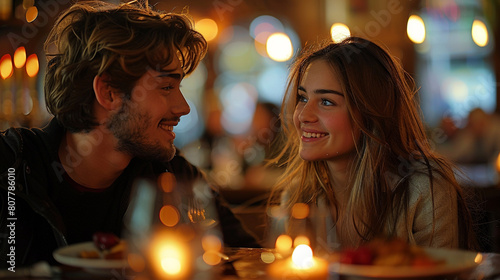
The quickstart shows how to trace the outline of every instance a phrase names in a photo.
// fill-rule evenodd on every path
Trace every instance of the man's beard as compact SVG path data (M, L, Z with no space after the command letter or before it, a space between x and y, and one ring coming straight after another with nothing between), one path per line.
M125 101L119 111L112 115L107 123L107 128L118 140L117 151L123 152L133 157L162 162L166 162L171 160L175 154L175 148L173 144L171 146L167 147L162 146L158 141L154 142L148 140L146 133L148 128L155 126L152 121L152 117L146 112L143 113L131 110L130 101Z

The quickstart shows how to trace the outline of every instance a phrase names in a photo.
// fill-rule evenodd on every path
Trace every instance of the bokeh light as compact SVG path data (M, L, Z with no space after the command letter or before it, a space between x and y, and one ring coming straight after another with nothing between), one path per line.
M219 97L223 106L222 121L221 119L222 125L227 132L231 134L241 134L245 132L249 129L258 97L257 91L253 85L246 83L237 83L235 84L229 84L221 90Z
M170 245L172 246L166 246L162 248L160 260L161 260L161 266L166 274L171 275L177 275L181 273L183 266L182 268L181 257L181 253L179 249L174 245Z
M281 104L282 99L284 95L286 88L286 84L288 73L286 65L281 63L275 64L266 68L262 71L258 77L257 83L257 87L259 94L260 99L263 101L267 101L276 104Z
M408 20L407 27L407 34L411 41L417 44L423 43L425 39L426 34L424 21L423 20L420 16L416 15L411 15Z
M218 31L218 27L217 23L213 20L209 18L205 18L200 20L195 23L195 30L196 30L202 34L207 41L211 41L217 37Z
M489 40L487 27L486 26L481 20L475 20L473 21L471 33L472 33L472 38L473 40L478 46L483 47L487 45Z
M334 23L331 27L330 32L333 42L338 43L340 42L351 35L350 30L348 26L342 23Z
M202 258L205 263L212 266L218 265L221 261L221 255L216 252L212 251L208 251L203 253Z
M172 227L178 224L180 219L180 216L178 211L174 206L170 205L164 205L160 210L159 217L161 222L165 225L169 227Z
M154 279L163 279L171 277L175 279L185 279L190 273L192 268L192 264L190 261L191 256L191 251L187 243L183 241L182 236L173 233L169 231L156 231L152 237L151 241L148 247L148 261L147 265L152 267L155 273Z
M165 173L161 173L158 177L158 184L164 192L168 193L172 192L175 188L176 184L176 179L174 174L170 172L163 172Z
M283 25L281 21L274 17L267 15L264 15L257 17L251 22L250 27L250 33L251 37L257 40L259 34L269 34L268 36L273 33L280 32L284 32L285 30ZM264 44L267 40L267 38L262 38L258 40L265 40L260 42Z
M14 55L14 66L17 68L21 68L25 65L26 61L26 51L24 47L18 47L15 52Z
M38 10L36 6L32 6L27 9L25 17L26 17L26 21L29 23L33 22L37 17L38 15Z
M270 58L274 60L279 62L283 62L288 60L292 57L293 53L293 48L292 43L290 38L287 34L283 33L273 33L268 39L266 45L267 52Z
M310 268L314 265L313 258L313 253L311 248L307 245L298 245L293 252L292 257L292 262L296 267L304 269L309 268Z
M451 102L458 103L462 103L466 101L469 96L469 91L468 87L466 83L460 79L452 76L451 76L444 79L442 83L442 91L447 99Z
M220 238L214 235L207 235L202 238L202 248L206 251L220 251L222 248L222 242Z
M38 74L39 68L39 62L38 58L36 54L32 54L27 58L26 65L26 73L27 73L29 77L34 77Z
M309 207L307 204L303 203L297 203L293 205L291 215L296 219L305 219L309 214Z
M496 171L499 172L500 172L500 152L497 156L496 161Z
M293 241L291 237L283 234L283 235L278 236L275 243L276 250L279 252L285 252L291 249L293 245Z
M292 246L296 247L300 245L310 245L310 241L309 238L303 235L298 235L294 240L294 245Z
M0 74L3 80L11 77L13 73L13 64L11 56L8 54L6 54L1 58L0 63Z
M275 261L276 257L275 256L272 252L262 252L260 257L263 263L269 264Z
M13 7L12 6L14 2L12 1L0 1L0 20L7 20L10 18Z

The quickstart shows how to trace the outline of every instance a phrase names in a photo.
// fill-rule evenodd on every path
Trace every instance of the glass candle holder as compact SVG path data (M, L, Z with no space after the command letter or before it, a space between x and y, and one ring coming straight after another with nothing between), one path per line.
M138 279L201 279L211 279L213 275L213 267L221 262L222 236L218 223L218 219L212 189L203 181L196 181L191 184L177 182L175 176L171 173L163 173L159 177L157 182L142 180L136 183L132 195L133 199L127 212L126 219L127 228L125 235L129 245L128 260L130 268L137 274Z
M268 213L271 218L271 224L270 231L268 235L270 239L269 243L274 244L277 252L285 257L290 255L294 248L301 244L305 244L311 247L316 255L326 255L338 249L338 245L336 242L336 234L330 210L323 199L319 199L314 203L307 204L305 203L297 203L288 208L281 206L275 206L270 209Z

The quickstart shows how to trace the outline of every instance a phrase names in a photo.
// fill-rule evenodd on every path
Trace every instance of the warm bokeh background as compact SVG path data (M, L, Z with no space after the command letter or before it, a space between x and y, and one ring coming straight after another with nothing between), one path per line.
M212 179L219 184L227 197L235 205L248 206L261 201L279 174L279 170L262 170L262 164L277 147L269 146L279 129L278 115L287 77L288 66L303 46L319 40L335 40L342 37L346 27L350 34L370 39L384 46L400 60L406 70L412 74L420 88L419 97L430 140L437 150L465 168L475 187L495 188L498 180L497 156L500 151L500 132L498 86L500 63L498 41L500 37L500 0L225 0L150 0L150 4L161 10L177 12L189 12L198 29L209 41L209 53L197 70L183 81L183 91L191 107L191 112L175 130L177 134L176 143L190 160L205 170ZM50 117L45 108L43 96L43 79L46 62L43 43L57 15L75 1L65 0L0 0L0 130L13 126L43 126ZM239 214L266 215L262 211L256 212L241 210ZM344 29L337 29L338 24L343 24Z

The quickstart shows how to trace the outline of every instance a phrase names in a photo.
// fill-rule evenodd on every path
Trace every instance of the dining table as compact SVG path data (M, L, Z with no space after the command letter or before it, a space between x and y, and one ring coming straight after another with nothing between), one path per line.
M226 257L208 273L198 275L191 279L196 280L212 279L218 280L255 279L272 280L277 278L273 278L268 274L270 264L261 256L264 254L273 254L275 250L267 248L224 248L223 253ZM149 279L136 277L136 274L126 268L118 269L111 269L105 272L101 271L97 273L91 270L80 267L64 265L49 265L46 263L39 263L34 266L23 268L18 268L15 273L4 270L0 272L0 278L5 279L33 279L37 280L48 279L93 279L97 280L112 279L116 280ZM482 259L478 265L465 270L459 270L447 275L434 275L423 277L406 277L403 279L437 279L470 280L487 280L500 279L500 254L496 253L481 253ZM333 280L388 279L402 279L391 277L384 278L380 277L362 277L358 276L332 272L330 271L326 279ZM280 279L309 279L305 277L296 277L286 278L284 277Z

